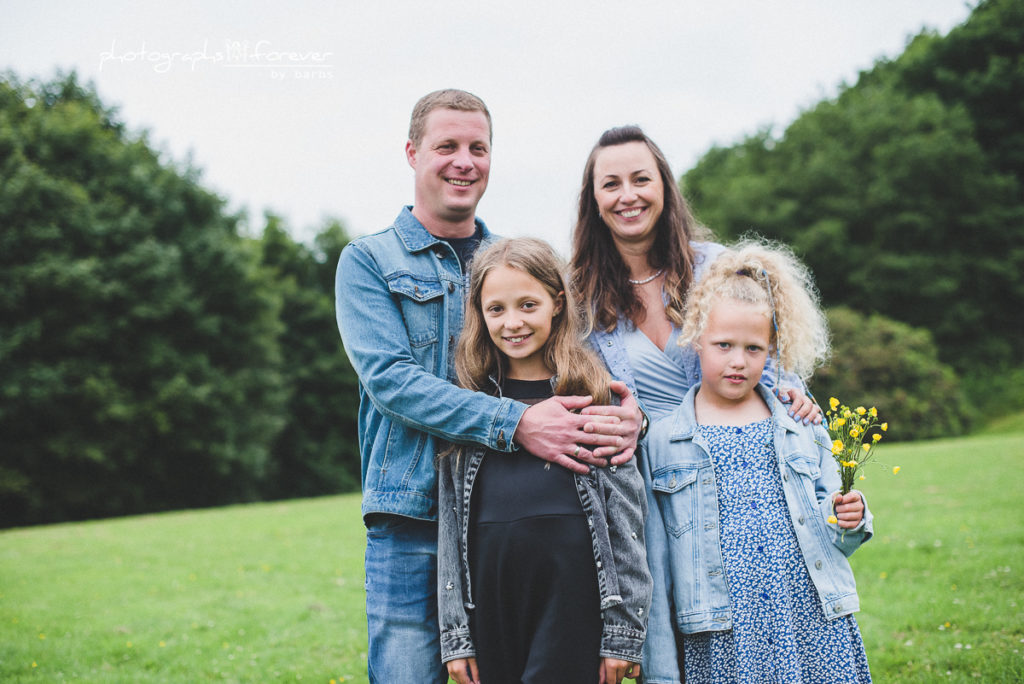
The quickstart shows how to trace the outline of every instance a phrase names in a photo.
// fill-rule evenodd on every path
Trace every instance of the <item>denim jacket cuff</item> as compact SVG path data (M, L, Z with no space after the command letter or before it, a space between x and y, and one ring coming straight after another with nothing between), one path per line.
M449 630L441 631L440 640L442 658L442 662L448 662L454 659L475 657L476 654L470 631L467 627L460 627Z
M513 439L519 423L528 407L526 404L508 399L503 399L504 405L497 415L493 427L489 447L498 451L512 452L518 450L518 446L514 443Z
M600 652L601 658L615 658L637 663L641 662L643 645L645 640L646 632L625 627L607 625L603 628Z

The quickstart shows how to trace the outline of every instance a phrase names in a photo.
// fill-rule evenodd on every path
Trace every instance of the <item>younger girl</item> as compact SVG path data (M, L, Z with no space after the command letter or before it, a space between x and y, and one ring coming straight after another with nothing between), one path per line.
M439 458L439 512L438 587L442 658L458 684L540 683L619 684L623 677L637 677L652 590L643 538L644 489L635 461L578 475L523 452L503 453L470 446L454 447ZM562 262L544 241L523 238L501 241L480 252L473 261L464 329L457 348L456 367L459 382L465 387L535 403L555 395L591 395L597 403L609 403L608 373L581 340L577 311L567 289Z
M718 257L703 280L689 292L680 344L693 344L699 354L702 382L690 389L681 406L652 426L641 465L652 509L647 526L649 559L655 587L643 666L647 684L681 682L680 662L688 684L735 682L870 682L870 673L854 613L860 608L848 556L872 535L871 517L858 491L839 496L840 479L828 446L831 441L821 426L804 426L788 416L784 407L759 380L769 354L782 367L806 378L828 355L828 332L809 274L789 252L748 242Z

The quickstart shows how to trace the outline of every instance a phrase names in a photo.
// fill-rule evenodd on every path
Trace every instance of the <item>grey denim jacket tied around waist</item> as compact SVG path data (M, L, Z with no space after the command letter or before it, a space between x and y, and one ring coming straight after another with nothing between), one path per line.
M576 489L591 532L600 597L603 626L600 653L604 657L640 662L652 592L652 582L647 563L643 528L646 515L646 496L635 458L627 464L602 468L591 467L587 475L574 474ZM476 654L469 626L469 615L475 608L470 578L468 558L468 538L471 498L474 482L486 452L484 446L474 445L462 453L443 456L439 461L438 597L442 661L472 657Z

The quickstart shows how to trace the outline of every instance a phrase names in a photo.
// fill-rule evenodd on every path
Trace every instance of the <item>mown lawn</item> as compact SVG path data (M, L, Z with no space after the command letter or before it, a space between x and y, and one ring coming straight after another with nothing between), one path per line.
M41 682L365 682L365 635L362 582L363 537L357 495L0 531L0 682ZM907 445L882 445L876 457L887 466L870 469L863 485L876 516L876 537L852 558L861 594L860 620L876 682L1024 682L1024 513L1022 509L1024 433L1015 432Z

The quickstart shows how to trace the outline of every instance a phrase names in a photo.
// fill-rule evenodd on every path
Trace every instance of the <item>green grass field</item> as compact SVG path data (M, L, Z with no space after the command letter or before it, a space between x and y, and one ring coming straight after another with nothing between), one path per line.
M365 634L362 582L363 535L357 495L0 531L0 682L26 682L365 682ZM888 466L870 469L863 486L876 517L876 537L852 558L861 594L862 612L858 614L876 682L1024 682L1024 498L1024 431L999 432L962 439L881 447L876 458Z

